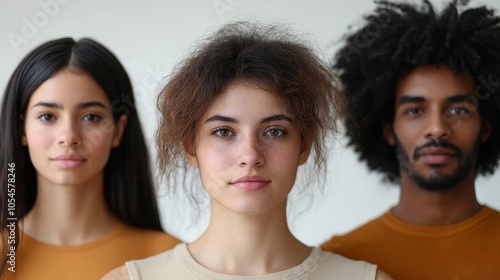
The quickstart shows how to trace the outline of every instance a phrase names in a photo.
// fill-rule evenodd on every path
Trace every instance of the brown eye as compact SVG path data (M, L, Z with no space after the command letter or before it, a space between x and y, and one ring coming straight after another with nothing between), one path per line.
M39 114L38 119L39 119L44 122L46 122L54 120L54 116L50 114L45 113L40 115Z
M464 115L469 113L469 109L468 111L465 107L459 106L454 106L449 109L449 113L452 115Z
M420 115L422 112L422 110L418 108L410 108L406 110L405 109L405 113L408 115Z
M88 114L83 117L84 122L85 121L93 122L97 122L101 120L103 119L99 116L94 114Z

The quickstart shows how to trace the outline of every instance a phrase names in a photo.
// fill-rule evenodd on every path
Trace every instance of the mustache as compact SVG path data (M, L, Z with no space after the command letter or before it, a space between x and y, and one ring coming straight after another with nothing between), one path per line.
M458 158L461 158L463 154L461 150L456 146L445 141L439 141L432 139L430 141L425 144L415 148L413 155L414 160L418 159L421 155L422 150L426 149L431 147L448 149L454 152Z

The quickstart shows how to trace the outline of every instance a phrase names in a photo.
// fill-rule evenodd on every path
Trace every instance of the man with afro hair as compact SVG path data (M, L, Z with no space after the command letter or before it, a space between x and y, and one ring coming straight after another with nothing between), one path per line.
M428 0L416 5L406 3L378 2L375 11L366 17L366 24L347 37L346 43L336 55L333 68L339 75L350 97L351 109L346 120L349 143L371 170L381 172L388 181L399 184L401 189L399 203L381 216L345 235L334 237L323 245L323 249L376 264L396 279L414 280L431 279L500 279L500 212L478 202L475 193L475 180L478 175L492 175L498 166L500 154L500 18L488 6L470 7L466 1L449 3L438 13Z

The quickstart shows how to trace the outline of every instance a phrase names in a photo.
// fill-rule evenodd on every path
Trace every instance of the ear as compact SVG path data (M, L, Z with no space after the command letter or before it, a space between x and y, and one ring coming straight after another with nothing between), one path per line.
M112 142L112 147L115 148L119 146L125 129L128 121L128 117L126 115L122 115L116 124L115 134L114 134Z
M487 121L483 121L482 123L481 130L481 142L487 142L492 132L492 128L491 123Z
M21 136L21 144L24 146L28 146L28 143L25 131L24 117L21 114L19 121L21 124L22 122L22 126L20 130Z
M28 146L28 144L26 136L23 130L21 138L21 144L24 146Z
M183 144L183 152L186 159L186 160L190 166L194 168L198 168L198 163L196 155L189 152Z
M393 128L392 124L384 124L383 127L383 135L386 140L388 143L388 144L392 146L395 145L395 141Z
M309 144L308 147L302 150L300 154L299 155L298 160L298 164L299 166L305 163L310 155L311 147Z

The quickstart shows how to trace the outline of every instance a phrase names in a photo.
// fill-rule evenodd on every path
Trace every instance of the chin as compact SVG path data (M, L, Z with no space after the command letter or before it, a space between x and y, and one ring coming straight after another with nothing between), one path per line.
M466 174L462 173L453 173L447 174L441 171L437 171L427 176L422 176L418 174L413 174L410 178L414 181L423 189L431 191L441 191L450 189L457 185L461 181L465 178Z
M270 205L267 201L264 205L261 201L248 201L237 204L231 205L233 207L227 207L227 208L232 210L233 212L244 215L253 216L264 214L269 212L273 210L276 206L277 205Z

